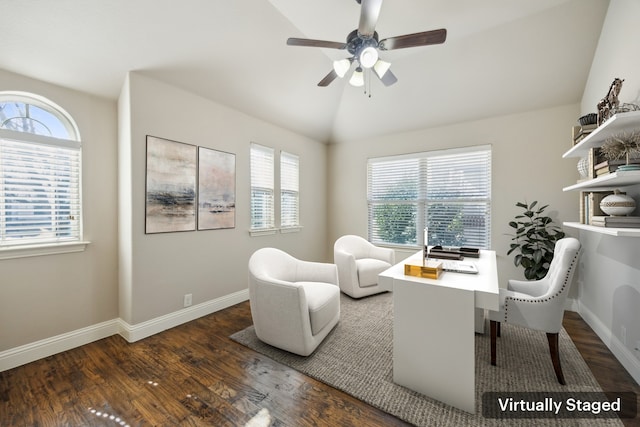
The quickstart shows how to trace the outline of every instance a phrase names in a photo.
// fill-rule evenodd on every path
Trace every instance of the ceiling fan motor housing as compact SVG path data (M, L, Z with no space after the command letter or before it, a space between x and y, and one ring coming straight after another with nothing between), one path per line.
M378 36L377 32L374 32L373 37L363 37L359 34L357 28L347 36L347 49L360 63L363 67L368 68L374 65L378 58L377 50L378 46Z
M347 37L347 50L353 55L357 57L362 50L368 47L378 48L378 35L375 31L373 37L369 38L364 38L359 35L357 29L351 32Z

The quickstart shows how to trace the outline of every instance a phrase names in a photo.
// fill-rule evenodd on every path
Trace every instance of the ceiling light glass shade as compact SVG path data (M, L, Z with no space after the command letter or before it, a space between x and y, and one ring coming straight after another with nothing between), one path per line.
M341 60L337 60L333 62L333 66L334 70L339 77L342 78L346 75L351 66L351 62L347 59L343 59Z
M354 72L349 82L352 86L359 87L363 86L364 84L364 76L363 71L361 67L358 67Z
M380 60L378 60L375 64L373 68L379 78L382 78L386 73L389 69L391 64L387 62Z
M364 49L360 52L359 59L360 65L365 68L372 68L378 59L378 52L374 47L370 46Z

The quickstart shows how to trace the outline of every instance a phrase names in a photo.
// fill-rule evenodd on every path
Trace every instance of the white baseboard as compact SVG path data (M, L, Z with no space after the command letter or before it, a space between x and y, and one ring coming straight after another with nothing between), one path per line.
M612 332L609 328L605 326L597 316L581 303L579 313L585 321L594 331L634 379L640 385L640 361L632 353Z
M565 302L565 310L575 312L579 312L579 308L580 306L578 300L577 300L573 298L567 298Z
M24 345L0 352L0 372L7 370L71 349L114 335L119 334L129 342L134 342L152 335L242 302L248 300L249 294L247 289L163 316L135 325L130 325L119 318L107 321L94 325Z
M118 325L118 319L115 319L59 335L24 345L0 352L0 372L10 369L71 349L117 334L119 330Z
M171 328L221 310L249 299L249 291L248 289L231 294L190 307L134 325L131 325L121 319L117 319L120 327L118 332L123 338L129 342L134 342Z

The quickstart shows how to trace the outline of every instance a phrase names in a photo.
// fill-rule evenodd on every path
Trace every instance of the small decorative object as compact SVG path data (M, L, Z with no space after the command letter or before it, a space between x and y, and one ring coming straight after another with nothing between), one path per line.
M597 114L595 113L590 113L580 117L578 120L579 120L580 125L585 126L598 123L597 122Z
M600 203L600 209L609 216L625 216L633 212L636 208L636 204L634 199L615 189L614 194L604 197Z
M517 250L521 252L514 257L514 264L525 268L524 275L529 280L541 279L546 276L553 257L556 241L566 236L560 227L554 224L551 217L542 215L548 205L544 205L536 210L533 209L537 204L537 200L530 204L517 202L516 206L524 209L524 213L515 217L515 221L509 222L509 226L516 230L511 240L516 242L511 244L507 256Z
M640 170L640 165L636 164L629 164L629 159L640 157L640 131L633 131L633 132L614 135L607 139L600 149L601 154L608 160L626 159L626 164L618 167L617 171Z
M619 105L618 94L619 96L624 79L615 78L610 87L607 95L598 102L597 107L598 113L597 122L599 126L612 116L617 109Z
M438 279L442 273L443 269L443 264L441 261L431 260L425 260L421 265L417 264L407 263L404 266L404 274L418 277L434 279Z
M585 156L580 159L577 165L577 168L581 179L585 179L588 178L589 174L589 160L588 156Z

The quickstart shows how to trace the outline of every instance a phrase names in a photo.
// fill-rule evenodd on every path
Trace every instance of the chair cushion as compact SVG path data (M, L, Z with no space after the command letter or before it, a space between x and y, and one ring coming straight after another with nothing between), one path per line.
M340 288L334 284L319 282L298 282L298 284L304 287L307 300L310 318L312 334L315 335L321 331L336 315L340 309Z
M364 287L375 286L378 282L378 275L387 269L391 267L391 264L381 260L369 258L357 259L356 264L358 275L359 286Z

